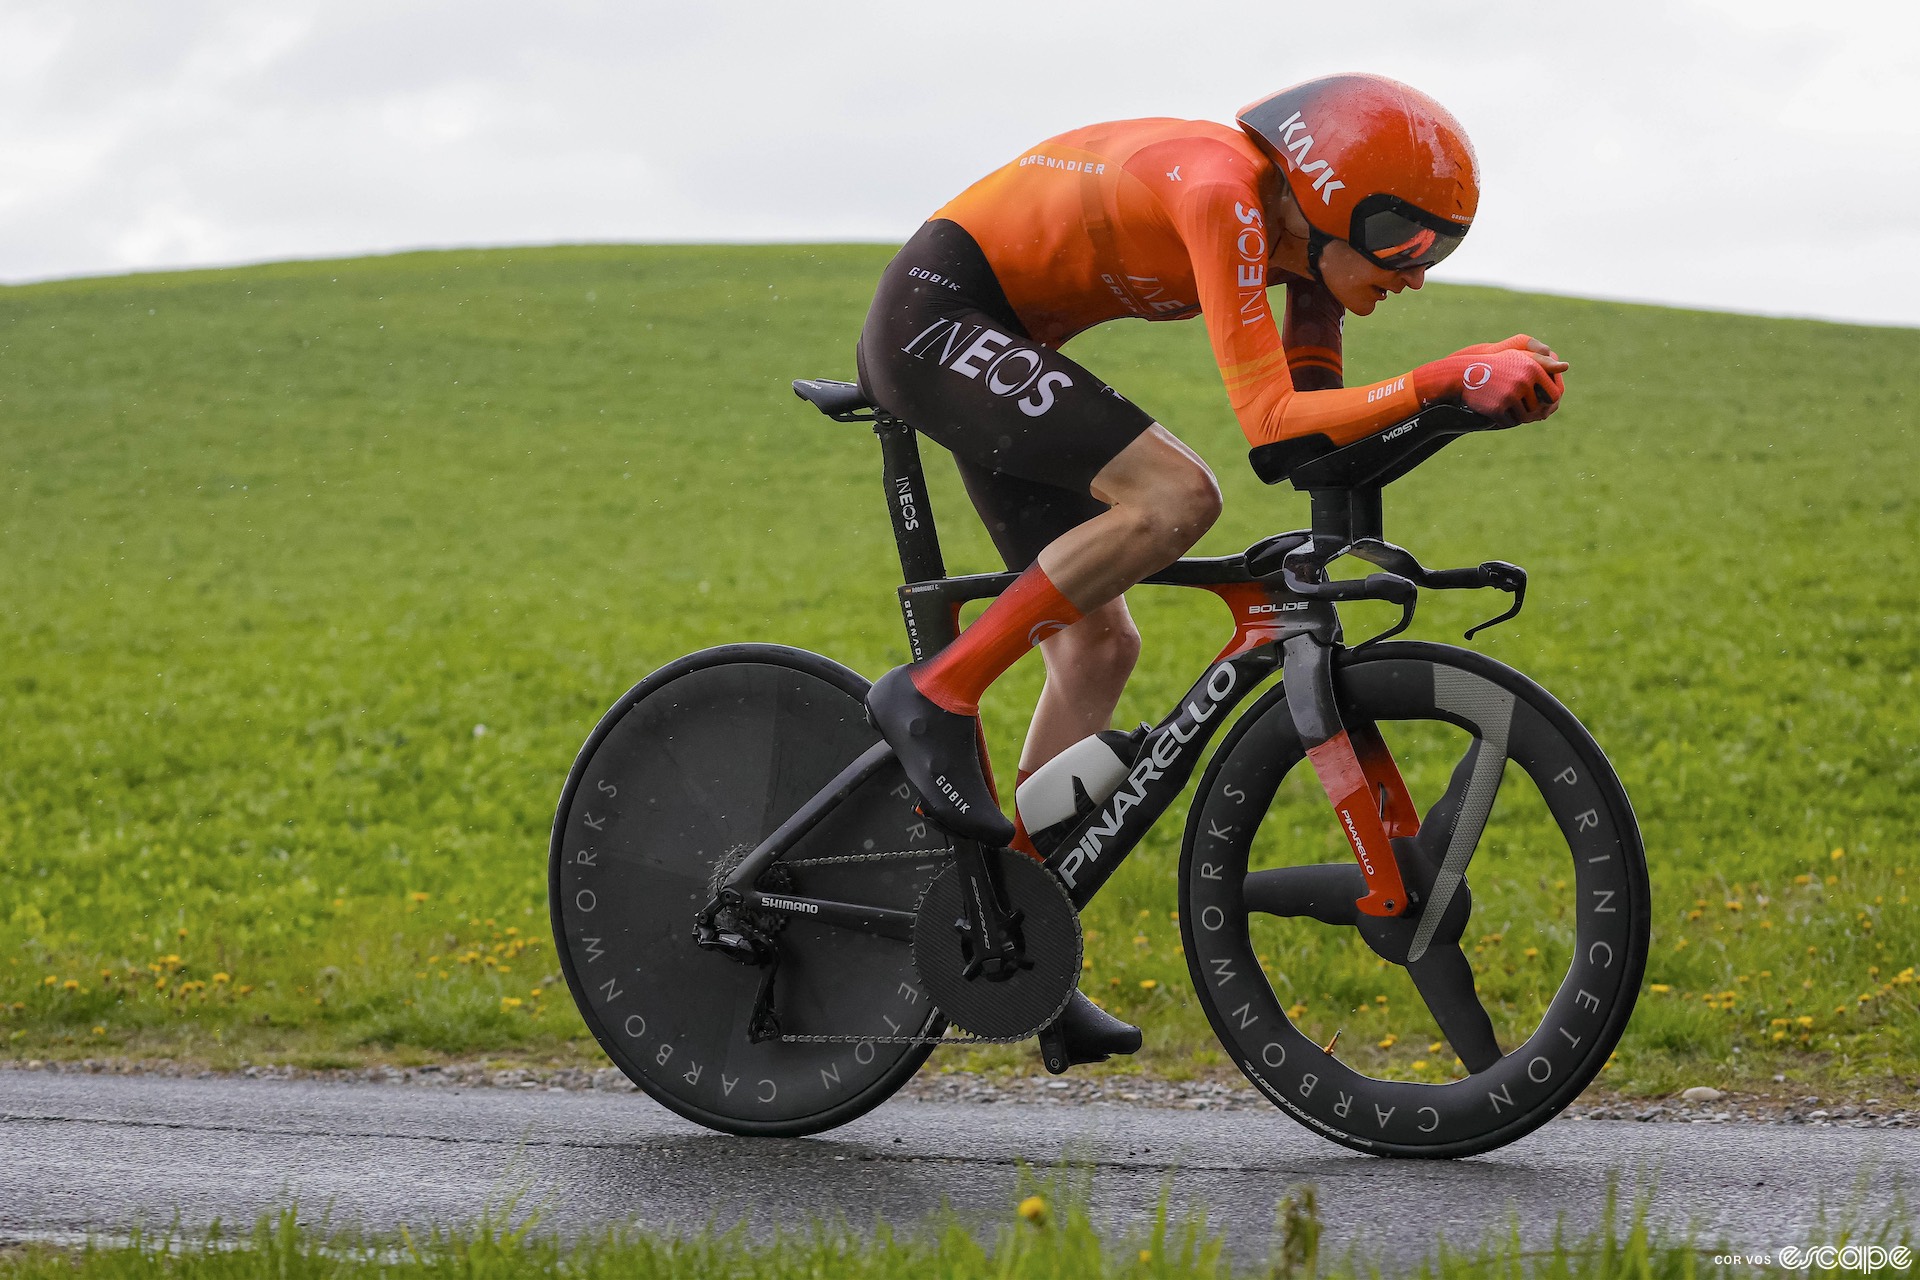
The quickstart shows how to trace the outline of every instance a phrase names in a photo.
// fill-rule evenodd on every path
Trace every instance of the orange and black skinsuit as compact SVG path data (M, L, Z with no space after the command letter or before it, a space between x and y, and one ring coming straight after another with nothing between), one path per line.
M1202 317L1233 408L1249 442L1256 447L1317 432L1343 444L1415 413L1420 404L1407 376L1356 388L1341 388L1340 306L1311 280L1269 278L1270 229L1261 191L1272 165L1240 129L1203 121L1144 119L1088 126L1042 143L970 187L934 214L888 267L861 337L861 385L880 404L952 451L973 498L1011 569L1028 566L1046 542L1106 509L1086 491L1092 477L1153 420L1057 349L1094 324L1130 316L1153 321ZM1271 283L1289 285L1285 341L1268 304Z

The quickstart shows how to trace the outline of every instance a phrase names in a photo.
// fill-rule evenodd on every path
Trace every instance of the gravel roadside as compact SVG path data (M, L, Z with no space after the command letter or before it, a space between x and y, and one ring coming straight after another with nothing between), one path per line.
M174 1061L111 1058L60 1061L0 1060L0 1071L43 1071L64 1074L150 1075L174 1078L236 1078L448 1088L481 1088L632 1092L636 1087L616 1069L497 1067L475 1062L406 1067L385 1066L339 1069L311 1069L285 1065L248 1066L238 1070L216 1071ZM918 1100L990 1104L1010 1102L1068 1105L1096 1102L1191 1110L1270 1110L1272 1106L1251 1088L1231 1080L1171 1080L1141 1075L991 1075L955 1070L923 1070L897 1096ZM1920 1104L1910 1098L1891 1103L1878 1098L1831 1098L1722 1091L1702 1086L1665 1098L1630 1098L1592 1089L1565 1112L1567 1118L1682 1123L1763 1123L1862 1128L1920 1128Z

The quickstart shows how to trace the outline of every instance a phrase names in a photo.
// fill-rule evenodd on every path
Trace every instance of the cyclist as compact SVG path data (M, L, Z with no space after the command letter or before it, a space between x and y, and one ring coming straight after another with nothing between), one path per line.
M1276 482L1306 442L1331 447L1355 441L1436 402L1459 403L1508 424L1541 420L1558 407L1566 361L1527 335L1475 346L1365 387L1344 387L1340 338L1345 313L1366 316L1387 296L1413 288L1463 240L1478 205L1478 163L1460 124L1432 98L1382 76L1347 74L1305 81L1240 111L1237 129L1205 121L1145 119L1094 125L1043 142L962 192L922 226L885 270L858 344L860 384L870 399L951 451L969 494L1016 581L944 651L883 675L869 693L868 712L898 754L930 817L957 834L997 846L1026 842L1001 811L982 767L977 716L982 691L1028 649L1040 646L1047 676L1019 761L1020 780L1079 739L1108 727L1140 647L1122 592L1191 549L1219 515L1220 493L1208 465L1154 418L1058 350L1079 331L1116 318L1202 319L1257 473ZM1077 996L1064 1020L1073 1062L1137 1050L1140 1033ZM1276 327L1266 289L1287 285L1285 321Z

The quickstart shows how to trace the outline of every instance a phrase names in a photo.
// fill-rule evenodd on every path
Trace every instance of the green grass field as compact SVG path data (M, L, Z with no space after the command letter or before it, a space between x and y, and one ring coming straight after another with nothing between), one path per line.
M429 254L0 289L0 1050L12 1057L146 1056L319 1065L479 1056L571 1062L595 1059L546 938L543 855L553 804L578 743L617 693L671 657L714 643L754 638L818 649L871 676L905 657L873 438L816 416L787 391L793 376L845 376L882 248L579 248ZM1545 336L1573 361L1566 409L1545 425L1459 443L1389 492L1387 533L1435 564L1511 558L1534 574L1526 614L1474 642L1548 686L1586 722L1621 771L1644 828L1657 896L1650 985L1606 1081L1631 1093L1702 1082L1908 1090L1920 1039L1908 859L1920 829L1916 607L1920 488L1908 378L1920 362L1920 332L1738 317L1436 286L1351 325L1349 371L1358 380L1514 330ZM1174 876L1183 811L1173 813L1089 913L1089 990L1150 1030L1144 1066L1172 1074L1221 1068L1178 954ZM1197 325L1109 326L1072 349L1214 462L1227 512L1199 550L1218 555L1305 520L1303 497L1254 480ZM1120 715L1157 720L1225 636L1208 598L1142 590L1133 598L1149 647ZM1313 1017L1373 1042L1389 977L1353 948L1300 946L1275 960ZM998 567L936 449L935 501L954 572ZM995 687L985 714L1007 771L1040 673L1031 658ZM1482 985L1523 984L1534 964L1492 921L1479 938ZM1453 641L1491 602L1457 595L1425 601L1414 635ZM1411 1040L1377 1052L1408 1071L1422 1048Z

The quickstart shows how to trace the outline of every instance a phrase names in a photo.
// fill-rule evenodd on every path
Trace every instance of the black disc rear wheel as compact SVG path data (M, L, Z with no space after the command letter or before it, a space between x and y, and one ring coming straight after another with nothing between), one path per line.
M864 719L865 679L819 655L777 646L733 645L689 655L646 678L608 712L585 744L570 774L557 813L550 851L550 908L557 947L574 1000L599 1043L623 1072L662 1105L705 1126L740 1135L798 1135L842 1125L889 1097L924 1061L930 1046L881 1040L939 1035L944 1025L918 984L908 944L797 918L763 921L779 951L772 1006L784 1034L846 1037L827 1043L752 1038L748 1030L765 971L694 945L693 921L723 877L788 815L879 739ZM945 837L913 813L912 794L897 766L889 766L855 792L798 844L762 884L803 895L911 911L928 883L947 863Z
M1419 817L1419 833L1392 843L1418 904L1405 918L1373 919L1354 910L1367 886L1305 757L1281 686L1237 722L1208 768L1192 809L1182 855L1180 919L1191 976L1218 1037L1268 1099L1327 1138L1373 1154L1454 1157L1490 1150L1530 1133L1570 1103L1604 1066L1633 1009L1647 957L1651 905L1644 852L1625 792L1599 747L1565 708L1521 674L1469 650L1405 642L1344 652L1334 680L1345 724L1359 736L1374 725L1404 774Z

